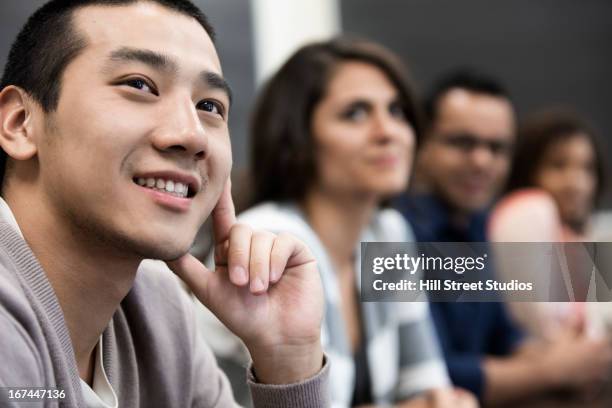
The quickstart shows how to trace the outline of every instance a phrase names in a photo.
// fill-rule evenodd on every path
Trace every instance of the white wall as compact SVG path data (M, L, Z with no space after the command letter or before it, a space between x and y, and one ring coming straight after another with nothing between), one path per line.
M255 63L256 81L260 85L267 77L274 73L285 60L298 48L306 43L318 40L326 39L340 33L340 8L338 0L251 0L254 34Z

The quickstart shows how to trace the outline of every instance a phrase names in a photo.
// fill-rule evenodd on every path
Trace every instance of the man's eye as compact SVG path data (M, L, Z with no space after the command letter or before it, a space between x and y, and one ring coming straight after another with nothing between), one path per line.
M157 96L158 94L157 90L152 86L147 83L148 82L143 79L139 78L133 78L135 79L130 79L124 82L125 84L126 85L142 91L147 92L153 94Z
M200 102L196 105L197 110L201 110L222 116L224 116L224 111L223 107L220 103L213 101L209 100L205 100Z

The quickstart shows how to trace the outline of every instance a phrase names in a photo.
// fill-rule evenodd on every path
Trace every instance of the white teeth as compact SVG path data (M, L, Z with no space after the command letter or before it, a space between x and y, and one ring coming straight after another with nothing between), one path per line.
M136 183L141 186L145 186L157 190L161 190L164 192L180 197L187 197L188 193L188 185L172 180L168 180L157 178L146 178L140 177L136 179Z

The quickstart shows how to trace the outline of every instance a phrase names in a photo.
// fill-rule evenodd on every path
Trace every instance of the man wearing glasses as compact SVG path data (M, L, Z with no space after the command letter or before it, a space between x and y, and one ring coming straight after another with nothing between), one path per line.
M417 154L415 178L410 192L395 203L412 224L417 240L421 242L482 242L487 240L485 232L488 209L505 184L511 166L512 150L515 139L515 114L509 95L497 81L480 73L471 71L457 71L439 80L426 102L425 108L427 121L425 135ZM504 403L567 385L576 369L570 350L572 346L563 342L547 347L532 345L527 346L522 334L509 317L503 303L454 302L440 303L432 302L430 306L453 384L473 391L486 404Z
M418 239L424 241L485 241L484 226L486 209L503 186L510 170L512 146L515 138L515 118L512 104L507 93L496 81L476 72L461 71L453 73L441 79L434 88L426 102L427 130L419 150L412 197L399 205L410 217ZM411 217L412 213L435 208L437 217Z

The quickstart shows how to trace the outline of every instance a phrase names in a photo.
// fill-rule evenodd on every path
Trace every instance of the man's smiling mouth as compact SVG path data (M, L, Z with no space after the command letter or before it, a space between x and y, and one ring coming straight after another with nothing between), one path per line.
M188 185L175 180L163 178L157 178L149 177L147 178L139 177L132 180L140 186L168 194L181 198L191 198L194 194Z

